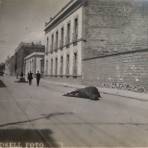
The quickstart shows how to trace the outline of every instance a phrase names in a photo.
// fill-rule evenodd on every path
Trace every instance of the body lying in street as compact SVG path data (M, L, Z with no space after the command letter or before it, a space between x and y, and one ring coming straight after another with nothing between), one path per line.
M64 96L77 97L83 98L87 98L93 100L99 100L99 99L101 96L97 88L93 86L88 86L90 87L81 88L83 89L78 89L74 91L64 94Z

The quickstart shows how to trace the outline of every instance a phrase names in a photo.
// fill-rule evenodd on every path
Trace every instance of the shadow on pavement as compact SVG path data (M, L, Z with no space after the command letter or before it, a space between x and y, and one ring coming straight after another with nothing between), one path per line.
M47 147L59 147L55 140L52 136L53 133L52 132L50 129L39 129L41 130L35 129L0 129L0 147L4 146L7 147Z
M54 147L59 147L58 143L55 140L52 136L53 132L49 129L41 129L43 130L37 129L21 129L17 128L19 129L0 129L0 147L10 147L10 146L6 144L15 144L13 147L33 147L43 147L41 148L47 147L45 148ZM16 125L24 123L32 122L43 119L49 120L51 117L65 115L70 115L74 113L70 112L55 112L57 113L44 114L43 113L41 117L39 117L27 120L19 121L15 122L11 122L3 124L0 124L0 127L5 127L13 125Z
M1 79L0 82L0 88L5 87L7 86L2 82L2 81Z

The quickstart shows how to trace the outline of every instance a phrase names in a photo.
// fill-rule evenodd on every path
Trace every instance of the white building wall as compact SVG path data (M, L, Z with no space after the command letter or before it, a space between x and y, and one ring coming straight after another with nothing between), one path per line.
M25 73L27 76L28 72L32 71L30 72L37 73L37 71L41 72L41 60L44 56L44 54L42 53L34 53L26 57L25 58L25 64L26 62L25 67L26 65L25 69Z
M55 59L57 56L58 60L58 76L60 73L60 64L61 56L63 56L63 75L66 75L66 62L67 54L69 54L70 58L70 72L69 70L71 77L73 74L73 58L74 52L77 52L78 58L78 66L77 72L78 70L78 76L81 76L82 72L82 52L82 41L79 41L75 46L72 44L69 45L69 48L65 47L62 50L60 49L59 48L57 52L53 51L53 53L48 53L48 55L45 55L45 64L46 62L47 58L49 62L48 66L48 75L51 75L51 59L53 59L53 75L55 75ZM72 42L74 30L74 22L75 18L78 18L78 39L81 39L82 37L82 23L83 7L81 7L74 12L68 17L59 24L49 32L45 34L46 42L46 49L47 47L47 36L49 40L49 46L48 51L50 51L51 41L51 37L53 33L54 35L54 43L55 45L55 41L56 31L58 31L58 48L60 43L61 37L61 28L64 27L64 46L65 44L65 39L67 35L67 25L70 21L71 26L70 41L71 42ZM45 68L46 70L46 65Z
M43 58L37 57L36 60L36 74L38 70L41 74L41 59Z

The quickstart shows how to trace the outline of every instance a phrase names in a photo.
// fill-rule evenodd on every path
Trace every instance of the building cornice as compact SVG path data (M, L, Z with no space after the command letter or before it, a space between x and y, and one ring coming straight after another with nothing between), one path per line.
M62 8L48 23L46 23L44 31L47 32L49 32L47 31L51 29L49 28L51 28L59 23L61 19L62 20L64 18L65 18L75 10L76 10L86 3L87 0L72 0L66 5L64 5L66 6Z
M24 58L25 60L30 58L34 56L44 56L44 52L33 52L33 53L29 55Z

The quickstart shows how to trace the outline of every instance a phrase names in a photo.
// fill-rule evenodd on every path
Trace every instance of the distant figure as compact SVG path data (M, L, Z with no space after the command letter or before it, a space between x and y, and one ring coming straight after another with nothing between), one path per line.
M39 86L40 79L41 77L41 73L40 75L39 71L37 71L36 76L37 87L38 86Z
M31 70L28 74L28 78L29 84L30 86L32 84L33 74L32 75Z
M23 72L21 72L19 82L26 82Z

